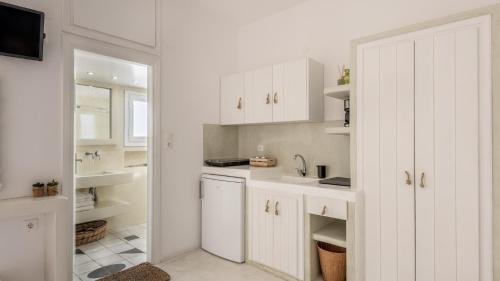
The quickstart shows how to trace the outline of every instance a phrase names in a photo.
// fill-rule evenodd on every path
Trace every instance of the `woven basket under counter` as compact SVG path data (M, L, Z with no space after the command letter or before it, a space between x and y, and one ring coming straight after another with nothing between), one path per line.
M86 244L97 241L105 237L106 233L107 226L107 222L103 220L94 221L78 224L76 225L75 236L75 245L78 246Z
M317 245L320 263L321 270L323 277L324 281L346 281L346 252L345 248L321 242L317 242Z

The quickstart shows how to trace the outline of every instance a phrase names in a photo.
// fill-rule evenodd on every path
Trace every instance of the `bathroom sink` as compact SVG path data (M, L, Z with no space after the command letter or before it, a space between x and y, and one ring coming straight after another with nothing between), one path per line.
M129 183L133 182L133 173L128 172L116 171L103 171L103 172L81 175L76 175L76 188L84 188L104 186L110 186Z

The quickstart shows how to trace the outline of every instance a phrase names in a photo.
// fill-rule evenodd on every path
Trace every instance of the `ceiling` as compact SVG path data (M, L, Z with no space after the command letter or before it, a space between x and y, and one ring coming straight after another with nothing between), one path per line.
M265 17L270 16L284 10L308 0L170 0L187 8L193 12L198 13L207 14L212 17L224 20L224 21L238 25L244 25L258 20Z
M77 50L75 53L75 76L76 80L89 80L106 83L147 89L147 66L119 59Z

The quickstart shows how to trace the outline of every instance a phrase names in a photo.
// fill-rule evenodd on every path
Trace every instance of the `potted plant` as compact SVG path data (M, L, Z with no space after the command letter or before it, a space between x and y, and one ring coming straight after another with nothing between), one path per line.
M47 190L48 196L54 196L58 195L59 191L58 190L59 183L53 179L51 182L47 183Z
M43 183L37 182L32 185L33 198L34 197L43 197L45 194L45 189L44 191L45 185Z

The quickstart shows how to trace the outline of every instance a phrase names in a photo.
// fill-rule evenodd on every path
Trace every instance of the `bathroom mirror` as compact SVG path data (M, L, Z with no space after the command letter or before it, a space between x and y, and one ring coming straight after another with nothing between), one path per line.
M111 89L80 84L75 84L75 105L76 103L75 118L76 127L75 136L79 145L94 145L111 144Z

